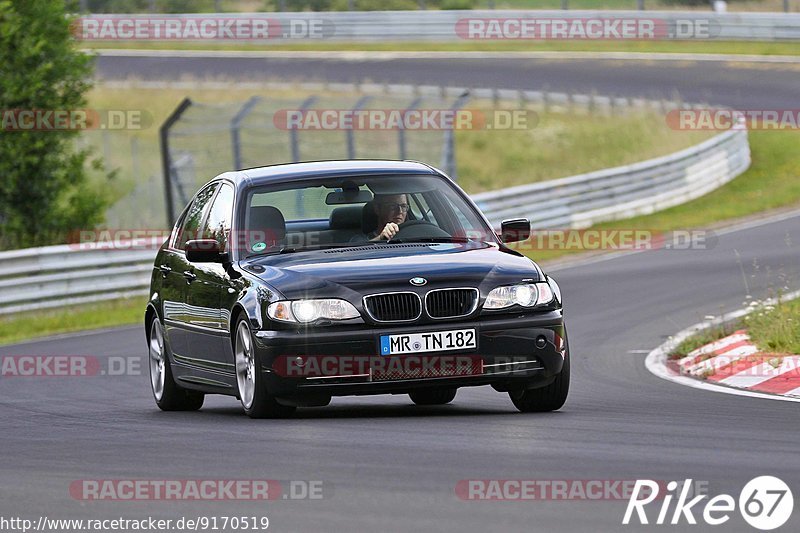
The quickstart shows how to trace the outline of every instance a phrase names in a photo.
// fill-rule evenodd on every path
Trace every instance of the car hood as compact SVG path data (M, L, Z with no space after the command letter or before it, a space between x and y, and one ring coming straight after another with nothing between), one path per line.
M241 264L247 271L254 274L288 299L318 297L341 297L354 300L365 294L397 290L415 290L410 278L423 277L427 282L418 290L446 287L477 287L484 294L496 286L528 280L539 281L541 273L532 260L515 252L490 244L477 243L463 244L424 244L411 243L403 244L370 246L301 252L253 258Z

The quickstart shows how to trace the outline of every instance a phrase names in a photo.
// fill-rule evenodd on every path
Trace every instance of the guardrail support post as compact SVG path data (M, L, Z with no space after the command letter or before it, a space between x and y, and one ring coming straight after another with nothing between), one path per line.
M240 131L242 122L252 110L255 105L260 101L260 97L254 95L243 105L230 122L233 160L233 168L238 171L243 167L241 152Z
M300 162L300 157L299 142L297 129L293 127L289 127L291 155L292 157L292 162ZM299 107L299 111L304 112L316 101L317 96L313 95L305 100Z
M442 166L445 172L449 176L455 181L457 180L457 168L455 154L455 146L454 131L452 127L445 130L444 137L444 142L442 160ZM469 90L466 90L458 97L450 108L454 112L463 107L469 99L470 95Z
M293 162L300 162L300 149L297 128L291 127L289 129L291 153ZM299 111L302 113L310 108L317 99L317 95L312 95L305 99L299 107ZM298 190L296 197L296 209L298 216L303 216L305 209L301 192Z
M175 211L173 202L172 185L172 170L171 159L169 151L169 132L172 127L181 117L186 110L192 105L192 101L188 97L183 100L161 126L159 130L162 167L165 188L167 221L167 225L170 226L175 222Z
M355 159L355 140L354 133L355 133L353 128L346 129L347 155L348 159ZM352 109L353 113L363 108L366 104L371 98L370 96L366 95L360 98L355 104Z
M407 153L406 138L403 123L402 121L398 130L398 143L399 159L404 161L407 157ZM409 111L413 110L419 106L422 101L422 97L416 97L406 108L404 111L404 115L403 119L405 120L405 114Z

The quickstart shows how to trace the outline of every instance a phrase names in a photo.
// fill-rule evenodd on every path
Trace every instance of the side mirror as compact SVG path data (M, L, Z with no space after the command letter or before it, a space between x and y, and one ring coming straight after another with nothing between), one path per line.
M521 241L528 239L531 232L529 219L512 219L502 221L501 226L501 240L506 243Z
M217 263L224 263L228 255L221 251L219 243L214 239L198 239L188 241L185 246L186 257L189 262L194 263L202 263L206 262Z

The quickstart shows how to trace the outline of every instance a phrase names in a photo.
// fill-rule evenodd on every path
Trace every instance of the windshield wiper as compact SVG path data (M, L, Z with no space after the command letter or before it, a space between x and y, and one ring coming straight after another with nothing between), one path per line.
M474 243L488 244L487 242L476 239L472 239L465 237L419 237L421 238L407 239L392 239L386 242L390 244L399 243Z
M284 253L291 253L296 251L296 249L291 247L282 247L280 248L275 248L263 251L258 253L252 254L245 256L245 260L255 257L262 256L276 255Z

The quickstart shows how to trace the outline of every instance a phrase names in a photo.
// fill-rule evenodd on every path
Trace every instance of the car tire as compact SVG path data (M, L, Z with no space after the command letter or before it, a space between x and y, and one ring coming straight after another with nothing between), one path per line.
M568 395L570 379L570 361L571 359L567 345L566 354L561 372L556 376L554 381L545 387L520 391L515 391L509 392L509 396L517 409L522 412L548 412L560 409L564 404Z
M162 411L192 411L199 410L203 405L205 396L203 393L182 388L175 381L172 373L169 355L163 329L158 317L154 316L150 323L148 342L150 379L152 392L157 405Z
M238 395L245 413L251 418L285 418L291 416L296 410L296 406L289 406L278 403L275 397L268 393L258 357L253 345L253 338L248 321L244 318L239 318L234 339L234 347L235 367Z
M455 398L457 390L455 389L424 389L411 392L409 395L414 404L423 406L438 405L442 405L450 403Z

